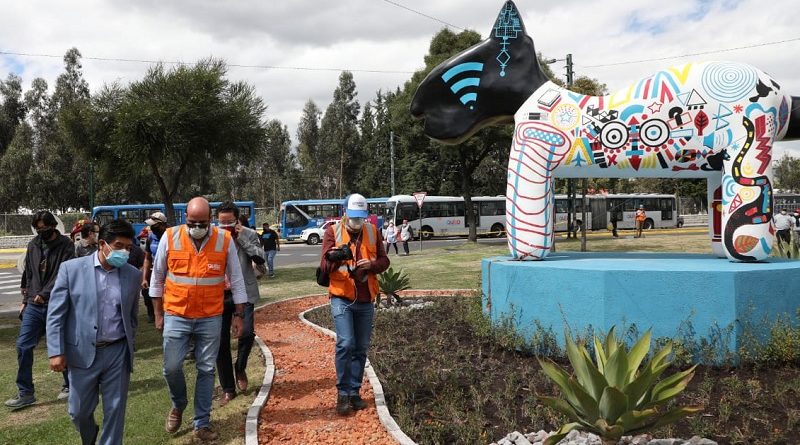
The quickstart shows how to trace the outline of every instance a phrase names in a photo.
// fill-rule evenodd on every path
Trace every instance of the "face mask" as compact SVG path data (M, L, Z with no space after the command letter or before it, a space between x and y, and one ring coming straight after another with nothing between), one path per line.
M362 218L348 218L347 223L347 227L353 230L357 231L362 229L364 223L364 219Z
M205 237L208 232L208 227L203 228L197 227L193 227L189 229L189 233L192 238L196 240L199 240Z
M165 228L161 226L152 226L151 230L156 236L160 238L163 233L165 232Z
M38 233L43 241L49 241L49 240L52 236L54 234L55 230L54 228L49 228L39 232Z
M111 254L104 254L109 265L116 268L120 268L127 263L129 257L129 253L126 249L117 250L111 249Z

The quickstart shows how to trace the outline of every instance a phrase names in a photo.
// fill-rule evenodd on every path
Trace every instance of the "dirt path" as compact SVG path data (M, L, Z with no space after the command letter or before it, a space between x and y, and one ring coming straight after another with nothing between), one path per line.
M365 377L361 395L369 404L368 408L346 417L337 416L335 412L336 378L333 360L334 340L302 324L297 317L300 312L327 302L327 297L311 297L269 305L256 313L256 333L266 344L273 354L276 371L268 401L261 413L259 425L259 444L391 444L395 442L377 418L372 389Z

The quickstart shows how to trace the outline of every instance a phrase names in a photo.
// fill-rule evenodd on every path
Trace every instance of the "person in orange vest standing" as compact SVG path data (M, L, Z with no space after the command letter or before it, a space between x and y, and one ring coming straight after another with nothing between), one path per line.
M154 301L155 327L163 333L164 373L173 407L167 415L165 428L168 433L176 433L182 425L182 414L188 403L183 365L190 338L195 340L195 362L197 373L194 400L194 436L202 442L217 440L218 434L211 429L210 418L215 377L215 364L219 347L226 276L229 282L235 308L231 325L234 337L238 338L242 331L245 304L248 300L236 247L229 232L210 225L211 209L207 200L197 196L188 202L186 210L186 224L167 229L161 239L154 261L150 285L150 296Z
M335 349L335 365L337 377L337 391L336 412L340 415L346 415L353 411L368 407L359 395L371 336L375 299L379 291L377 276L388 268L390 264L378 228L366 221L368 210L366 198L359 194L351 194L344 201L345 214L342 220L326 229L323 239L320 270L329 277L328 293L337 337Z
M646 218L646 213L643 205L640 204L635 214L636 233L635 238L639 238L643 237L643 233L642 233Z

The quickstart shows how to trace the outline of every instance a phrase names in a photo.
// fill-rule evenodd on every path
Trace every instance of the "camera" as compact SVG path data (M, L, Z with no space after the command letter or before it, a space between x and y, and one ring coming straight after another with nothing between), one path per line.
M328 261L335 262L351 260L353 259L353 255L351 250L347 244L343 244L327 252L326 256Z

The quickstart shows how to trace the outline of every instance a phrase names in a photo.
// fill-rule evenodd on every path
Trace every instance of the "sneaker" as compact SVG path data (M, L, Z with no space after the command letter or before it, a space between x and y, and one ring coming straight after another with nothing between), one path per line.
M336 410L337 414L343 416L347 415L351 412L350 397L346 395L339 395L337 398Z
M174 433L178 431L181 425L182 421L182 411L176 408L172 408L168 414L165 424L165 430L169 433Z
M4 402L5 406L16 409L21 408L32 405L36 402L36 400L33 394L23 395L19 394L11 399Z
M367 403L358 395L354 395L349 397L349 399L350 407L355 411L361 410L367 408Z
M63 400L68 399L69 395L69 387L62 387L62 388L58 395L57 396L57 400Z
M269 278L275 278L275 274L274 273L270 273L272 274L269 274Z
M207 427L202 427L194 430L194 437L203 442L215 441L219 437L217 433L212 430L209 426L205 426Z

